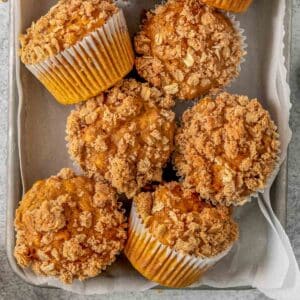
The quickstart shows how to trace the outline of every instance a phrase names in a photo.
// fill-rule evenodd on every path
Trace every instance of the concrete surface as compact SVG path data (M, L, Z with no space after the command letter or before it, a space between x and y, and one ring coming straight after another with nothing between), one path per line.
M0 300L31 299L83 299L84 297L58 290L35 288L24 283L14 275L9 266L6 259L5 248L5 227L6 179L7 137L7 116L8 56L8 28L9 24L8 13L8 4L0 4ZM293 0L292 43L290 84L291 86L293 107L291 117L291 126L294 133L293 140L290 147L289 160L288 212L287 231L299 263L300 261L300 173L300 161L299 157L300 149L300 0ZM150 291L143 293L134 293L89 297L89 299L162 299L187 299L243 299L247 300L254 299L268 299L258 291L222 291L218 292L202 291L172 291Z

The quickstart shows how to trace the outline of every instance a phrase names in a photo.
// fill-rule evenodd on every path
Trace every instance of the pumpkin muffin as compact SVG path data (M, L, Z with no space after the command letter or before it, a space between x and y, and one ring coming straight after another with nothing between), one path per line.
M278 163L280 149L279 136L276 127L269 114L261 105L257 99L250 99L246 96L242 96L223 93L214 98L206 97L193 107L184 113L181 128L179 128L175 138L176 148L174 162L179 174L183 178L185 186L193 188L205 199L217 203L240 205L249 200L251 195L265 188L268 180L273 173Z
M225 10L230 11L237 13L244 12L248 9L252 2L252 0L200 0L204 3L211 6Z
M20 38L21 47L20 52L21 60L27 67L46 87L60 103L65 104L76 103L90 98L110 87L123 78L133 68L134 58L126 23L123 13L111 0L61 0L51 8L47 14L32 24Z
M62 169L58 175L36 182L23 198L16 212L15 224L16 234L16 244L14 254L19 265L24 268L31 267L35 273L45 276L55 276L65 283L71 283L75 279L83 280L87 278L96 276L104 270L115 261L116 257L123 249L127 236L127 222L120 205L117 201L116 191L108 185L82 176L77 176L69 169Z
M132 265L143 275L150 280L169 287L182 287L187 286L197 281L204 272L229 252L234 242L238 237L238 225L232 220L230 208L223 206L216 206L207 203L200 198L198 194L176 182L162 184L151 191L140 193L135 197L129 223L129 236L125 249L125 253Z
M93 176L97 179L104 179L108 181L116 188L119 193L125 193L128 198L132 197L146 184L152 181L161 181L163 168L167 162L173 149L173 138L175 127L175 115L170 109L174 103L170 96L164 96L157 88L150 88L148 84L138 82L132 79L122 81L113 88L82 104L72 111L67 122L67 137L69 153L71 157L89 176Z
M242 58L245 54L242 37L229 18L220 12L203 4L198 0L169 0L166 4L160 5L152 12L148 12L147 17L143 22L141 29L135 38L135 49L138 55L135 64L139 75L155 86L164 90L166 94L171 94L181 99L192 99L210 92L213 93L227 85L239 75L239 68Z

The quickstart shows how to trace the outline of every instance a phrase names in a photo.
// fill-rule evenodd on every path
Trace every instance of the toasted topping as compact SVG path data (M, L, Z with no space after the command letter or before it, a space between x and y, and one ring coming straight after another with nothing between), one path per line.
M126 219L118 203L115 190L105 183L96 183L92 180L85 177L77 177L70 169L63 169L58 175L42 181L38 181L24 196L16 213L15 226L17 234L15 254L18 263L23 267L31 267L38 274L59 277L64 283L70 283L75 279L83 280L97 275L114 261L117 254L121 252L127 237L126 230L127 226Z
M149 12L140 31L135 38L135 50L141 56L136 58L136 67L140 75L155 86L163 89L166 94L171 94L183 99L192 99L208 92L214 92L230 83L238 74L241 58L246 54L242 48L242 41L239 33L235 31L229 19L221 13L204 5L198 0L169 0L166 4L158 6L154 12Z
M119 193L124 193L131 198L142 186L151 181L160 181L162 176L162 169L166 163L173 149L173 138L175 126L174 114L169 108L174 104L171 96L164 96L155 88L150 88L148 84L143 84L133 80L124 80L110 90L78 106L69 116L67 124L67 137L69 152L72 158L91 176L110 181Z
M238 227L231 217L231 209L223 206L212 206L201 199L199 195L183 187L180 183L172 182L157 187L154 193L148 192L138 194L134 199L137 211L143 222L146 227L160 242L182 253L202 257L209 257L214 256L226 250L238 237Z
M182 126L178 131L176 137L176 144L175 165L180 175L184 177L185 186L195 188L202 198L218 203L233 204L242 204L253 193L265 187L268 178L273 172L279 157L280 145L277 129L269 114L256 99L250 99L245 96L232 95L227 93L222 93L214 100L208 97L203 99L196 105L184 113Z
M53 6L47 14L39 19L36 23L32 23L31 27L27 29L27 33L20 36L21 48L20 53L23 63L28 64L34 64L42 61L68 48L84 38L88 34L94 31L100 27L114 14L118 11L118 8L113 4L111 0L61 0L54 6Z

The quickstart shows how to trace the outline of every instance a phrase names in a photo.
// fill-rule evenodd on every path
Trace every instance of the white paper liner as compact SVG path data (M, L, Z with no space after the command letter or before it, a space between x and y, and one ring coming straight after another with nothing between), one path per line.
M47 88L60 103L67 104L76 103L90 98L97 95L104 90L110 87L123 78L133 67L134 61L134 57L126 22L122 9L119 9L119 11L109 18L109 20L101 27L88 35L74 45L55 55L50 57L43 62L26 66Z
M230 20L236 32L239 34L241 43L241 47L242 51L246 52L247 47L248 49L247 39L244 33L245 33L245 31L241 26L240 21L237 20L235 15L231 14L233 13L226 12L225 14ZM240 63L238 66L238 72L242 71L241 70L241 66L246 60L245 56L242 56ZM225 87L230 87L233 82L236 78L235 78Z
M131 209L129 224L129 236L127 244L125 248L125 253L127 257L133 264L138 269L141 274L153 281L155 281L162 285L174 287L184 287L188 281L189 285L198 280L203 273L214 265L225 256L228 254L232 247L232 245L222 252L215 256L206 258L202 258L191 255L183 254L163 244L156 239L143 224L141 218L138 216L134 202ZM137 257L141 263L134 261ZM190 282L191 275L194 282Z

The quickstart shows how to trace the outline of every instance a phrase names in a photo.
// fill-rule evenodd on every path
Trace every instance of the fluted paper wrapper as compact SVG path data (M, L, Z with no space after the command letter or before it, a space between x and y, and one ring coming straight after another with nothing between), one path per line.
M122 79L133 67L134 61L134 57L130 39L125 19L121 8L117 13L110 17L108 21L101 27L88 35L79 42L54 56L40 63L26 66L45 86L58 101L63 104L73 104L90 98L109 88Z
M239 35L241 44L241 49L243 52L247 52L248 45L247 43L247 39L245 35L245 31L241 26L240 21L237 20L236 16L230 13L226 13L227 18L231 21L233 27L237 34ZM243 56L240 61L239 65L237 67L238 73L240 73L242 64L245 63L246 59L246 56ZM226 88L230 88L235 81L236 81L237 77L234 77L226 86ZM221 89L224 90L224 88Z
M202 274L224 257L230 250L232 246L216 256L207 258L201 258L194 256L180 253L163 244L153 236L143 224L141 219L138 215L134 204L133 203L130 215L129 226L129 235L125 250L125 254L133 266L137 270L145 277L150 280L158 283L164 286L176 288L186 287L199 280Z

